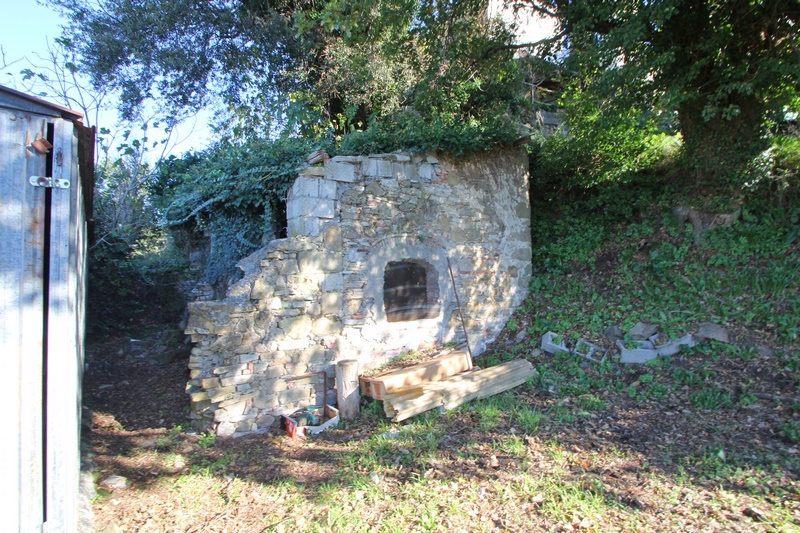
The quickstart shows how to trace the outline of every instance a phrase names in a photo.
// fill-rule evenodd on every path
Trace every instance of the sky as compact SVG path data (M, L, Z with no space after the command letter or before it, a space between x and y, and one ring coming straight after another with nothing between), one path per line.
M36 62L36 55L47 56L47 43L61 35L61 26L66 24L57 11L34 0L5 0L0 18L0 45L4 54L0 59L0 66L8 65L0 71L0 84L25 92L20 73L20 69L32 67L23 57ZM206 112L198 115L196 120L180 126L172 137L176 141L170 144L169 154L178 156L186 151L204 149L209 143L211 133L206 124L211 112ZM115 131L119 130L116 113L111 109L101 113L97 125ZM45 96L42 98L63 106L57 99ZM154 141L155 135L151 128L150 139Z

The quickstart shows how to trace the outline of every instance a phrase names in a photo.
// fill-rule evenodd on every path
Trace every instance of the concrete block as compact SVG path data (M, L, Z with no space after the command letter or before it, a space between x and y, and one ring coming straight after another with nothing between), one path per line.
M289 192L288 197L290 201L297 198L302 197L319 198L319 185L322 180L321 178L313 176L301 176L296 179Z
M332 161L325 163L325 178L334 181L351 183L356 182L355 165L351 163Z
M294 218L289 218L287 221L287 232L289 237L296 237L304 235L304 219L301 217L296 217Z
M337 185L336 181L326 180L321 180L319 186L319 197L325 199L335 200L337 197Z

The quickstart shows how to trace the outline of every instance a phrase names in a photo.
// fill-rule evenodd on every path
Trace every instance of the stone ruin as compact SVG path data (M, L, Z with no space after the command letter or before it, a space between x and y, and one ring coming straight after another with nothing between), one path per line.
M334 364L339 359L358 359L360 371L378 367L404 352L466 342L456 302L457 291L473 356L482 353L501 331L514 309L526 298L531 272L531 248L527 161L524 149L508 147L460 159L399 153L353 157L339 156L302 169L287 198L288 238L274 240L239 263L244 278L228 287L225 299L190 302L187 332L195 344L190 360L190 380L187 386L195 426L225 436L261 431L276 423L277 417L310 405L323 405L320 376L295 380L290 378L312 372L326 372L329 404L335 400Z

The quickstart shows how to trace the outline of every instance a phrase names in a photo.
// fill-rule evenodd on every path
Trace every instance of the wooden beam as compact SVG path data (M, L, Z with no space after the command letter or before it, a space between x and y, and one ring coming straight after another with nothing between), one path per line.
M382 400L391 392L399 389L431 382L439 381L472 369L472 359L465 351L454 351L424 362L404 368L390 371L370 377L362 377L360 381L362 393L375 399Z
M398 422L432 409L440 407L449 410L469 401L494 395L523 384L530 377L537 373L529 361L520 359L485 369L462 373L444 380L398 390L387 394L384 400L384 410L387 416Z

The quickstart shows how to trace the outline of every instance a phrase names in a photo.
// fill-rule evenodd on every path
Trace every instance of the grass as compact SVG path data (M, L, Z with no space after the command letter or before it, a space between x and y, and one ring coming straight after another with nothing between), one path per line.
M286 436L217 440L212 434L193 437L197 448L182 471L175 467L174 449L185 435L176 429L159 438L154 452L117 460L106 468L140 473L143 461L168 465L153 484L153 502L131 501L129 530L140 529L159 512L181 530L272 531L800 531L800 409L789 402L762 400L757 394L767 392L784 397L800 397L800 346L797 339L800 302L798 243L787 238L793 229L782 219L744 207L742 218L732 227L709 230L697 248L691 226L678 224L663 206L654 206L652 215L617 227L596 219L579 223L566 240L552 239L531 280L531 296L515 311L507 332L477 364L484 367L525 356L533 363L538 373L523 387L464 405L444 415L431 411L398 426L385 421L379 401L368 404L357 422L304 441L290 441ZM743 345L706 341L690 350L641 365L621 365L611 357L602 365L568 354L545 355L534 350L546 330L600 344L604 329L612 324L627 332L638 321L659 324L661 332L676 339L706 321L726 326ZM98 501L101 517L118 516L121 509L102 496ZM160 508L167 495L180 511ZM758 352L756 343L772 346L774 355ZM127 493L147 499L147 489Z

